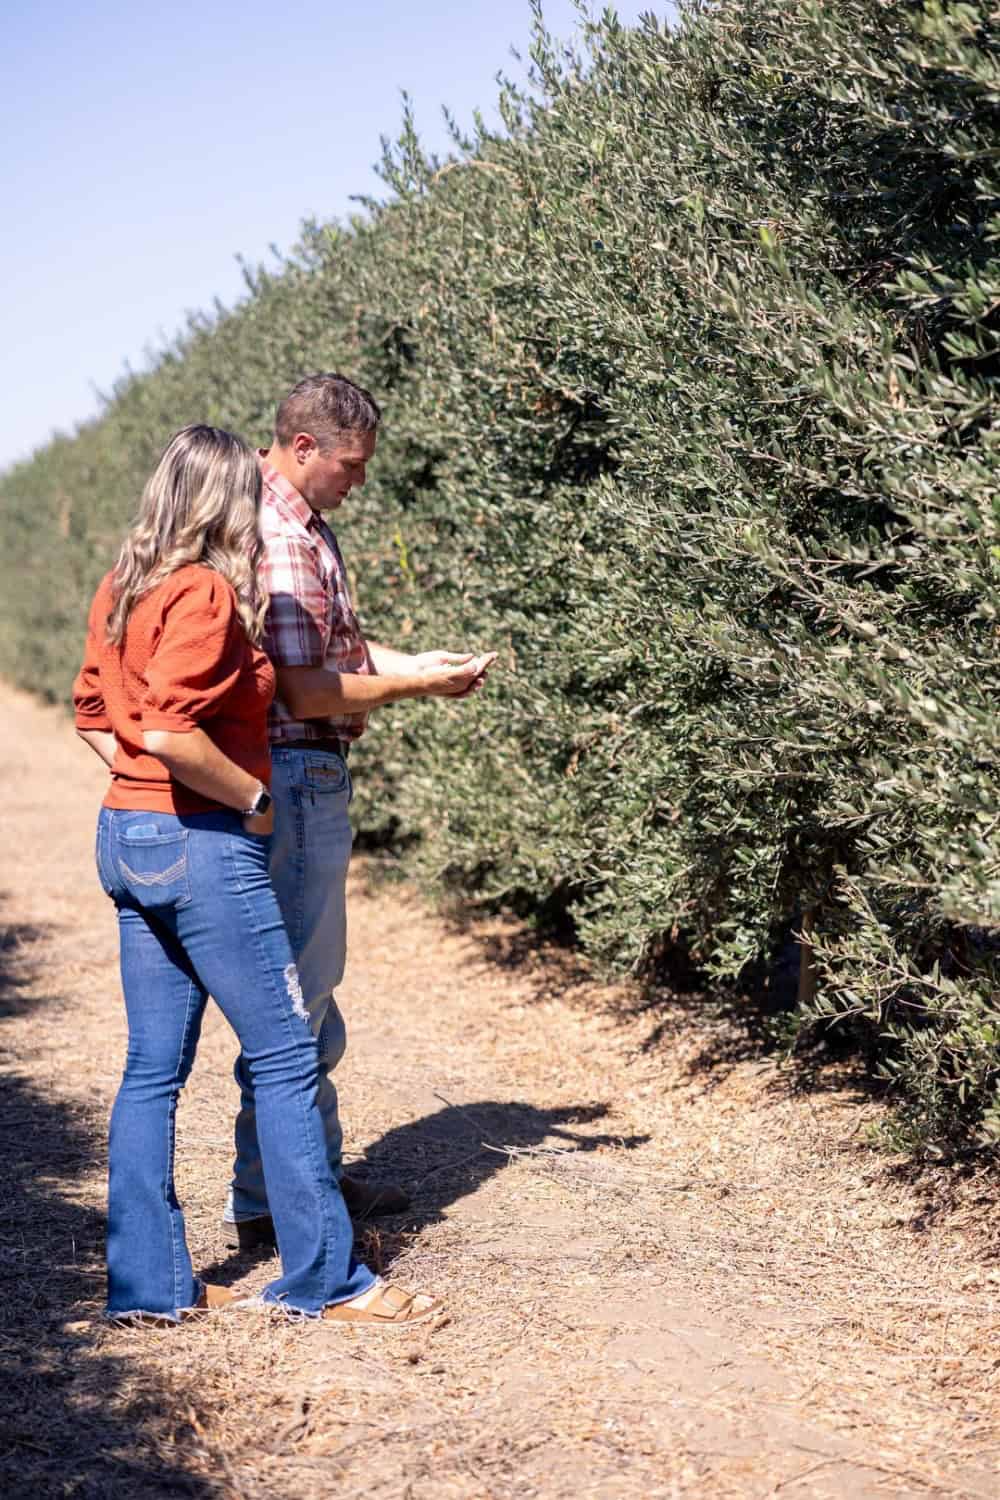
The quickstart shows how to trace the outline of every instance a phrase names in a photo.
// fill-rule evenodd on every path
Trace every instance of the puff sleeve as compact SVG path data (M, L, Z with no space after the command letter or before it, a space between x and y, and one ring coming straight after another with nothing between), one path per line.
M100 665L100 650L104 634L104 626L107 614L107 598L103 585L94 596L89 612L83 663L73 685L73 701L76 727L82 730L112 731L113 726L107 711L101 682Z
M197 567L184 570L164 599L161 617L153 634L152 650L144 672L146 690L140 702L141 729L189 732L218 712L222 702L236 684L245 665L247 643L232 587L212 569Z

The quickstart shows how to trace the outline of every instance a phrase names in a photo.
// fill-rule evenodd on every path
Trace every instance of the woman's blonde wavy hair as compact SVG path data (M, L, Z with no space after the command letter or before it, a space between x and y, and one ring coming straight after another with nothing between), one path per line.
M108 640L120 645L132 610L138 600L178 569L191 563L213 568L232 585L237 597L239 613L251 641L260 643L268 599L257 578L261 547L258 515L262 483L256 456L245 441L224 430L199 424L183 428L170 440L143 491L136 519L125 538L112 578L113 606L105 626Z

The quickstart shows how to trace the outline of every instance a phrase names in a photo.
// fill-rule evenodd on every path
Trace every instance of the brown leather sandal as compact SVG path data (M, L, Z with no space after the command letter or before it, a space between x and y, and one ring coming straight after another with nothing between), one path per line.
M180 1311L178 1319L140 1311L120 1314L108 1314L108 1321L120 1327L144 1327L167 1328L177 1327L179 1323L201 1318L210 1312L217 1311L232 1304L235 1296L230 1288L203 1282L197 1303Z
M324 1321L383 1327L406 1327L434 1320L443 1314L442 1304L434 1297L421 1293L408 1293L393 1285L383 1285L363 1306L357 1307L351 1302L339 1303L325 1307L322 1316Z
M235 1300L234 1293L231 1288L209 1283L202 1283L202 1289L198 1301L195 1306L182 1312L182 1317L197 1317L211 1311L216 1311L228 1306Z

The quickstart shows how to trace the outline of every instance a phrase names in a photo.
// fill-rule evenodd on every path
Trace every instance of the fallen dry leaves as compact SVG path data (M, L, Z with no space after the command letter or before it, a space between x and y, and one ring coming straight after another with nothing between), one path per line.
M651 1016L631 1014L629 995L600 987L567 958L539 953L515 926L497 921L464 931L430 914L406 891L353 885L351 962L343 993L352 1043L339 1080L350 1149L370 1170L413 1186L413 1213L358 1232L362 1253L385 1274L443 1297L451 1319L441 1327L383 1337L238 1311L173 1331L114 1331L101 1323L104 1132L125 1049L112 914L92 875L90 845L103 777L60 714L4 689L6 733L0 748L8 855L0 916L0 1034L3 1050L0 1362L4 1373L0 1483L6 1496L209 1496L229 1500L378 1496L410 1500L614 1500L618 1497L995 1496L998 1448L996 1188L985 1171L916 1173L867 1149L860 1126L879 1111L845 1067L826 1069L808 1093L745 1042L739 1028L696 1007L663 1010L650 1050ZM178 1179L200 1271L251 1292L271 1275L270 1262L237 1257L218 1222L231 1156L233 1042L223 1022L211 1014L180 1116Z

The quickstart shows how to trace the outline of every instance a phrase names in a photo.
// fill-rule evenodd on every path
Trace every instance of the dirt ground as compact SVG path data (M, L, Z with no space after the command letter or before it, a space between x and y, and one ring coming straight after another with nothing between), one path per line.
M458 932L403 893L353 882L349 975L341 995L351 1042L339 1077L349 1150L363 1171L408 1183L415 1203L408 1216L359 1233L365 1257L405 1285L438 1293L452 1316L444 1328L391 1335L288 1322L245 1309L171 1331L115 1331L102 1324L105 1127L125 1052L113 912L96 883L90 850L104 774L60 714L3 688L0 754L5 862L0 882L0 1135L3 1139L0 1211L0 1490L6 1497L217 1497L236 1500L384 1497L388 1500L587 1500L591 1497L996 1497L1000 1430L997 1387L1000 1263L991 1224L996 1185L981 1169L911 1172L867 1147L864 1132L880 1108L843 1069L826 1068L808 1090L701 1006L635 1014L625 992L599 988L501 922ZM219 1223L231 1155L233 1037L212 1011L180 1113L178 1178L195 1265L210 1278L253 1290L272 1274L268 1260L238 1258Z

